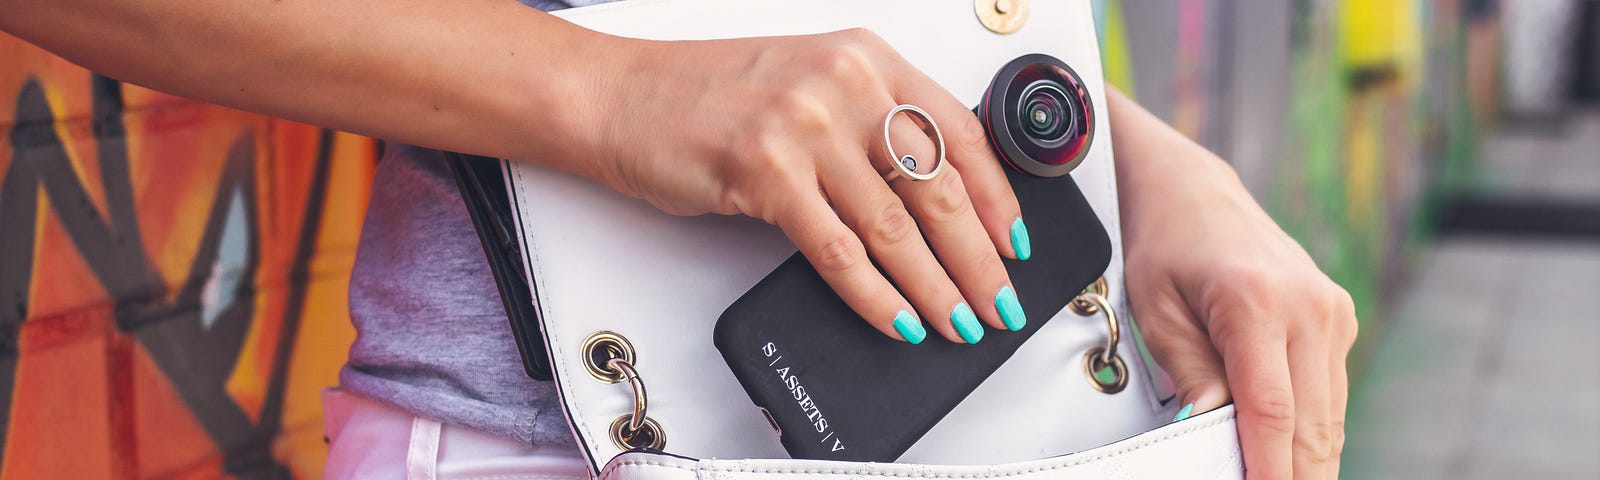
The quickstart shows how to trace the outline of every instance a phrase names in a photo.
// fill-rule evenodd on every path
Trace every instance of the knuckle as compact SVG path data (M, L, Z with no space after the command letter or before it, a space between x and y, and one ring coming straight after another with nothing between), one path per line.
M847 234L834 234L822 242L815 253L814 266L821 271L844 271L854 267L859 258L852 244L856 240Z
M799 89L789 89L776 94L775 107L772 111L782 116L769 124L783 125L774 129L788 131L797 126L824 126L828 124L831 116L828 106L817 96L805 90Z
M980 278L992 277L1003 278L1007 278L1008 275L1004 265L999 256L991 251L982 251L975 260L975 269Z
M880 213L869 230L873 241L882 245L898 245L912 238L918 231L916 223L899 202L889 201L879 208Z
M730 153L743 168L738 168L737 175L742 178L759 178L763 175L787 170L782 154L783 150L780 134L775 129L756 127L747 132L730 144L735 145L735 151Z
M1253 262L1240 262L1227 266L1224 271L1226 279L1239 290L1255 296L1260 296L1269 294L1281 287L1271 267Z
M1342 341L1344 346L1347 350L1354 344L1359 332L1359 323L1355 314L1356 308L1351 294L1345 289L1329 280L1328 289L1331 305L1329 314L1331 325L1335 338Z
M815 178L812 171L785 153L785 141L781 134L771 129L755 128L730 143L735 150L728 153L732 161L718 168L718 174L726 178L725 183L753 198L743 198L746 203L754 198L804 194L817 188Z
M836 44L819 49L815 63L815 69L825 76L836 79L857 79L870 73L873 64L866 51L854 45L848 44Z
M1220 268L1216 277L1219 281L1207 283L1201 293L1202 303L1225 311L1215 313L1268 320L1275 318L1268 315L1282 296L1278 293L1283 286L1271 267L1248 261L1236 261Z
M1318 465L1329 464L1336 456L1335 437L1343 434L1335 434L1332 423L1328 421L1316 421L1297 429L1293 440L1293 444L1296 455L1305 461Z
M965 152L987 152L990 148L987 132L976 115L961 115L949 126L955 146Z
M929 212L941 220L949 220L961 217L967 214L972 207L963 183L958 177L953 170L948 169L940 177L935 188L927 199Z
M1295 411L1292 393L1285 391L1264 391L1253 401L1240 406L1250 415L1256 417L1260 425L1272 433L1284 435L1292 435L1295 431Z

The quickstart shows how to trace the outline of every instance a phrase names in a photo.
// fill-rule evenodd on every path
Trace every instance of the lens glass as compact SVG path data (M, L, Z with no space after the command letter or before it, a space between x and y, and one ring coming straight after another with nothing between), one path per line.
M1022 96L1023 104L1018 113L1021 117L1020 122L1030 139L1042 145L1048 145L1061 142L1073 128L1073 114L1071 105L1062 89L1056 82L1049 80L1041 80L1029 86Z

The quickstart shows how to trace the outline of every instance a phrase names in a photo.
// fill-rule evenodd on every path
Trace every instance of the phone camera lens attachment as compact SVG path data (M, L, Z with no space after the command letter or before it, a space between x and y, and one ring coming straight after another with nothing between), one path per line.
M1066 137L1074 123L1070 100L1057 86L1047 81L1040 81L1031 86L1024 95L1024 106L1019 110L1023 118L1021 123L1025 126L1029 139L1043 145L1057 144Z
M1018 58L1005 65L995 77L976 112L983 124L994 149L1007 164L1024 172L1043 177L1053 177L1067 174L1085 158L1094 130L1094 115L1089 93L1084 82L1072 69L1058 59L1044 54L1030 54Z

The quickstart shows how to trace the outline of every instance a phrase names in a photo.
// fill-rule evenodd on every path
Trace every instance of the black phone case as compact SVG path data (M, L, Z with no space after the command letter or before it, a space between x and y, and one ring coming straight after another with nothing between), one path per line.
M1034 251L1029 261L1003 259L1029 323L1018 332L989 330L979 344L952 344L930 329L928 339L916 346L885 337L848 308L800 254L796 253L723 312L714 329L714 343L752 401L770 417L787 452L794 458L852 461L894 461L1004 362L1047 321L1106 270L1113 250L1106 232L1070 175L1044 178L1006 169L1028 225Z

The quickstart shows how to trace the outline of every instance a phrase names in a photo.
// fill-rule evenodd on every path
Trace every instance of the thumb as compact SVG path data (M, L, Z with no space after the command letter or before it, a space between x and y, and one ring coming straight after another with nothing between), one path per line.
M1172 380L1180 407L1192 405L1190 415L1195 415L1227 405L1231 400L1222 359L1210 342L1210 337L1181 303L1158 297L1145 302L1130 298L1141 333L1153 358Z

